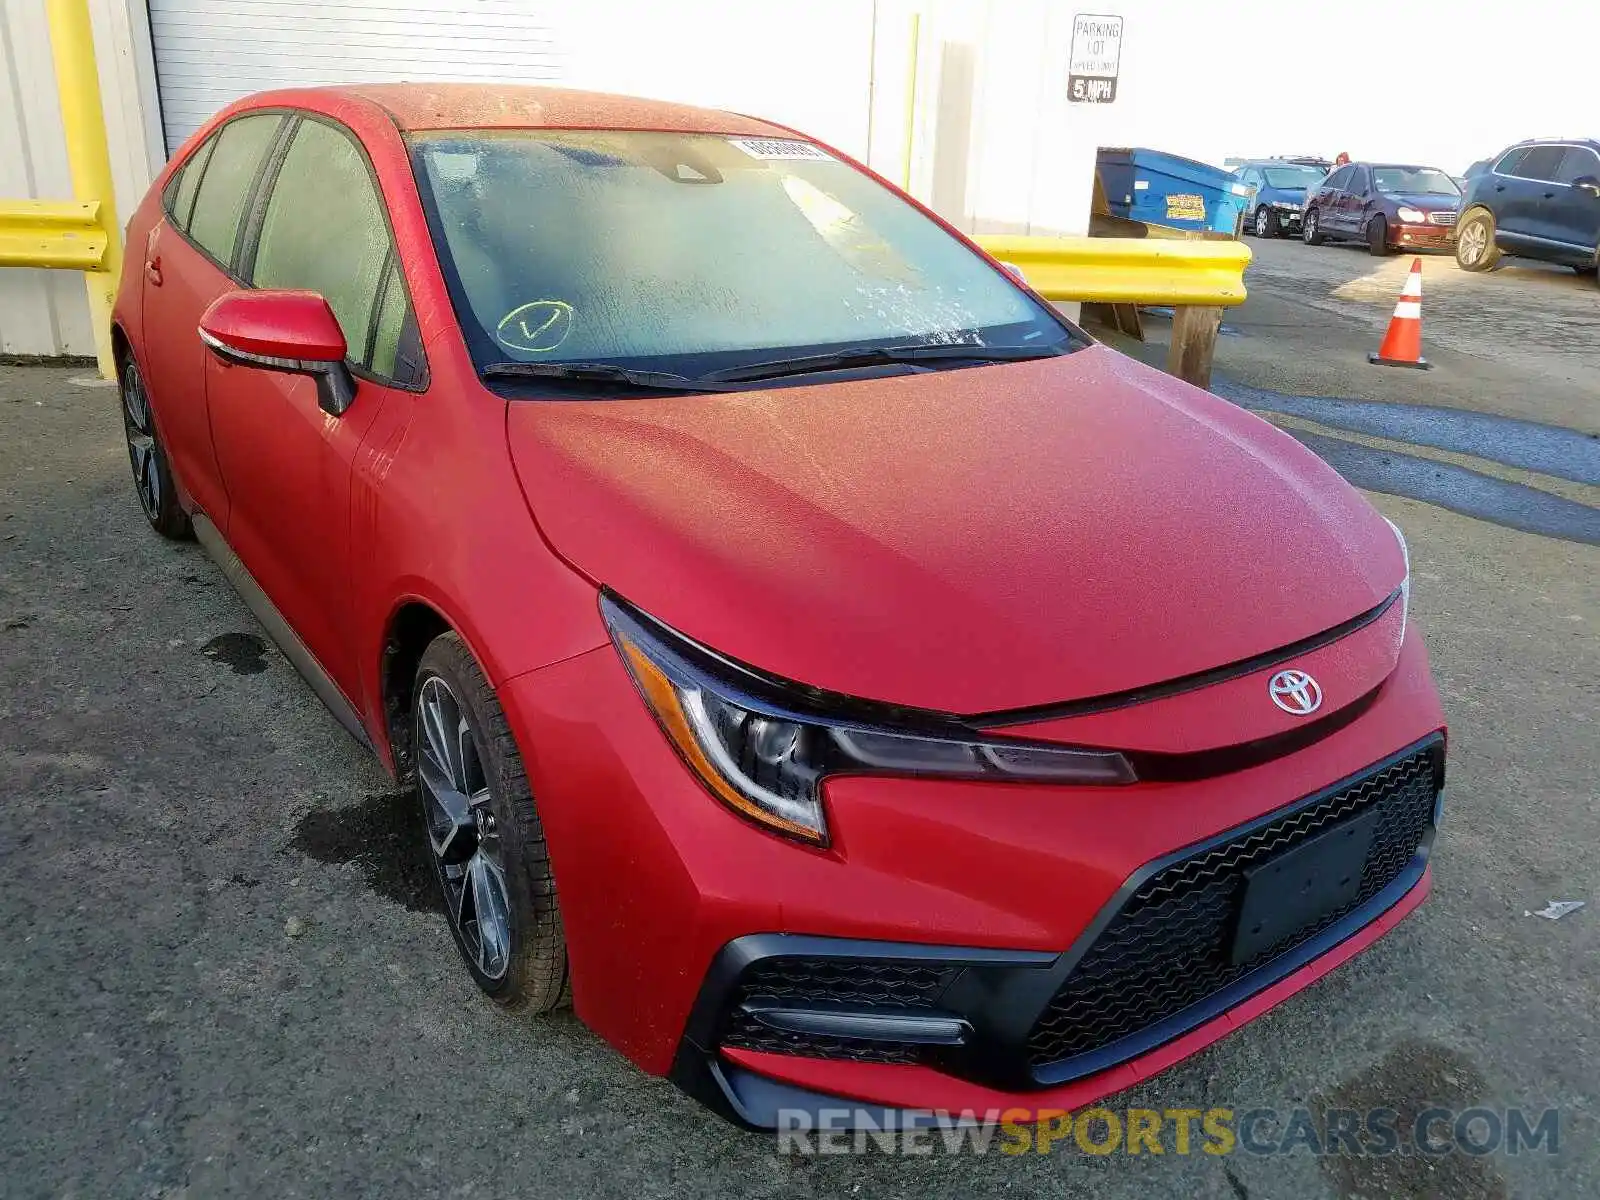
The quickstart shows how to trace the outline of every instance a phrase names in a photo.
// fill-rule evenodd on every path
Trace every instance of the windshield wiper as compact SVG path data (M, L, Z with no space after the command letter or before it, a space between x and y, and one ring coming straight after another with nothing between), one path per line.
M634 370L614 364L598 362L501 362L488 364L478 372L482 378L520 378L565 381L613 383L642 389L687 392L712 392L728 390L713 383L709 384L676 373Z
M914 364L942 360L961 360L977 362L1019 361L1057 356L1067 351L1061 346L1007 347L989 346L973 343L934 343L924 345L852 348L828 353L768 361L711 372L701 378L705 381L744 382L825 371L891 364Z

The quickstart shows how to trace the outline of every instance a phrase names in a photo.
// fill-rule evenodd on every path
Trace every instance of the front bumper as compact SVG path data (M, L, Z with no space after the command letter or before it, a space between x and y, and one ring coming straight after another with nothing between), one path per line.
M703 986L673 1073L685 1088L752 1125L769 1126L776 1115L763 1106L775 1097L792 1109L800 1098L774 1092L772 1084L807 1092L818 1079L815 1060L835 1060L855 1068L859 1089L863 1064L887 1065L870 1097L882 1104L913 1094L922 1108L937 1107L904 1068L926 1068L957 1086L933 1090L959 1109L999 1094L1007 1106L1052 1107L1068 1096L1077 1105L1126 1085L1116 1070L1215 1023L1304 968L1318 975L1333 965L1320 963L1381 918L1420 900L1443 781L1443 738L1435 734L1355 777L1196 846L1187 847L1135 873L1070 949L1056 956L779 935L744 937L722 949ZM1361 868L1360 890L1345 903L1287 931L1247 957L1232 952L1246 882L1261 868L1316 837L1363 821L1376 829ZM811 1060L794 1070L791 1055Z
M882 778L833 780L826 790L834 842L827 851L800 847L753 828L717 803L687 774L655 725L610 646L503 684L499 690L524 753L549 843L561 899L577 1015L646 1070L674 1076L688 1090L743 1121L761 1125L773 1099L845 1096L890 1108L1036 1107L1087 1102L1173 1063L1335 966L1421 901L1438 783L1433 771L1391 873L1329 922L1264 960L1209 976L1212 987L1144 1011L1154 976L1124 973L1096 944L1144 886L1218 842L1234 842L1309 811L1405 748L1429 754L1443 723L1419 636L1406 637L1395 668L1353 719L1293 753L1218 775L1110 789ZM872 984L873 971L849 967L843 1005L897 1018L937 1015L903 1046L828 1029L763 1041L729 1020L739 1009L796 1007L769 977L762 992L743 987L752 964L789 961L887 958L906 969L893 989ZM1184 922L1165 919L1123 932L1164 942L1168 973ZM1109 973L1111 985L1087 1000L1063 990L1087 968ZM1217 937L1216 912L1238 896L1205 894L1189 914Z
M999 1089L959 1079L932 1067L844 1061L727 1048L718 1055L684 1053L673 1076L685 1090L734 1121L756 1129L912 1128L944 1123L1040 1122L1083 1108L1159 1074L1253 1020L1338 967L1384 936L1422 903L1431 888L1431 867L1394 906L1318 957L1238 1004L1157 1049L1092 1075L1063 1084L1024 1091Z
M1391 246L1400 249L1449 249L1455 246L1455 230L1453 226L1442 226L1431 224L1396 224L1389 227L1389 239Z

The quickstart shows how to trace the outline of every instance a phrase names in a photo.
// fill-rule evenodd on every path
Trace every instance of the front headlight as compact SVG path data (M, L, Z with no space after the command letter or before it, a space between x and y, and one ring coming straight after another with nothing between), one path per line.
M1404 562L1404 577L1400 586L1402 609L1402 631L1408 619L1410 587L1410 570L1408 545L1404 536L1397 524L1385 517L1385 521L1389 525L1397 540Z
M1297 212L1302 210L1302 204L1290 201L1278 202L1277 207L1290 211Z
M1420 210L1410 207L1402 206L1397 209L1397 214L1401 221L1411 223L1425 223L1427 219L1426 214Z
M775 680L734 663L678 634L608 593L601 594L602 613L618 651L646 703L681 759L714 796L739 814L770 829L819 846L829 842L820 784L830 774L875 774L1088 784L1126 784L1136 781L1132 768L1121 753L987 737L942 714L910 714L868 702L824 695Z

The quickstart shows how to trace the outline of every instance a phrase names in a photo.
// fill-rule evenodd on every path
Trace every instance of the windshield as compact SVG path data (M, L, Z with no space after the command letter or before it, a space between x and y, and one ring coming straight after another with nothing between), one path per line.
M1263 169L1264 179L1269 187L1283 189L1309 189L1318 186L1326 176L1325 172L1314 167L1296 166L1294 167L1272 167Z
M608 363L699 378L710 372L829 349L938 344L1070 349L1086 342L1072 327L924 215L858 170L805 141L649 132L519 130L428 133L411 138L435 240L476 363Z
M1379 192L1404 195L1416 195L1420 194L1458 196L1459 190L1452 178L1442 171L1427 168L1375 167L1373 173L1375 187Z

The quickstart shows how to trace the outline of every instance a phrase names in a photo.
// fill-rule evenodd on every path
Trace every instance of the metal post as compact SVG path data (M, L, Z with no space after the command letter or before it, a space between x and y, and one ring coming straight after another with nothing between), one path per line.
M909 192L911 188L912 165L915 142L915 131L918 73L920 61L920 12L911 15L909 59L905 98L906 109L902 151L902 188Z
M100 269L84 272L99 369L103 378L116 379L109 322L122 268L122 250L90 17L87 0L46 0L59 103L74 194L79 201L99 201L100 221L106 234L106 250Z

